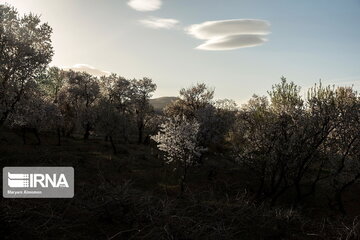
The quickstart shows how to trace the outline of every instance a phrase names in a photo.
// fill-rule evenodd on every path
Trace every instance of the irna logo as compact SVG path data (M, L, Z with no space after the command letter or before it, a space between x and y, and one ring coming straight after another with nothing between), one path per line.
M50 186L55 188L64 187L68 188L70 186L69 185L64 174L57 174L55 173L51 175L49 174L43 174L39 173L31 174L16 174L8 172L8 186L12 188L35 188L39 187L46 188Z
M5 167L3 170L3 197L8 198L72 198L74 194L74 169L71 167Z

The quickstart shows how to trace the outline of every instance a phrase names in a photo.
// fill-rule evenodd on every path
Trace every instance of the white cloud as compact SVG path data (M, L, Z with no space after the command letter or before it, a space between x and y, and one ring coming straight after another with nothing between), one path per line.
M138 11L154 11L160 9L161 5L162 5L162 1L160 0L129 0L128 3L129 6L134 9Z
M198 46L197 49L206 50L231 50L239 48L252 47L263 44L263 43L267 41L267 39L260 35L229 35L231 36L213 38Z
M233 20L210 21L199 24L192 25L186 29L188 33L198 39L207 40L205 43L197 47L197 49L206 50L230 50L240 48L257 46L262 44L268 40L264 37L270 33L270 23L266 21L262 20L254 19L235 19Z
M62 69L67 70L72 70L78 72L86 72L94 76L101 77L99 76L110 75L110 72L101 70L87 64L76 64L70 67L61 67Z
M140 20L139 22L145 26L151 28L157 29L161 28L170 29L174 27L175 27L175 25L179 23L179 21L175 19L162 18L150 17L151 18Z

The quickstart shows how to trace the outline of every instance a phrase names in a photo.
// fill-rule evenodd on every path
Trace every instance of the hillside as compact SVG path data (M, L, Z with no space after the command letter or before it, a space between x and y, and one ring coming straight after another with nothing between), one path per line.
M177 97L162 97L158 98L150 99L150 104L154 107L155 111L161 111L169 104L174 101L178 99Z
M301 213L287 208L271 208L265 204L256 204L251 201L251 192L241 190L247 186L251 189L255 181L253 177L245 172L236 164L226 160L226 157L207 156L203 165L192 168L189 174L187 189L181 196L177 177L171 165L163 165L161 159L157 159L158 151L146 145L116 143L120 150L117 155L113 154L109 142L94 138L85 142L81 139L73 137L62 139L62 145L57 147L54 136L42 134L43 144L37 146L34 136L28 135L28 144L24 146L19 132L5 130L0 133L0 151L3 166L19 165L42 166L73 166L75 170L75 197L71 199L3 199L0 203L0 235L8 239L36 239L187 239L341 239L333 237L341 234L345 235L347 228L351 223L344 221L342 226L334 220L322 223L321 217L305 211ZM352 199L353 206L358 204L357 199ZM314 230L319 237L312 237ZM336 229L331 224L338 224Z

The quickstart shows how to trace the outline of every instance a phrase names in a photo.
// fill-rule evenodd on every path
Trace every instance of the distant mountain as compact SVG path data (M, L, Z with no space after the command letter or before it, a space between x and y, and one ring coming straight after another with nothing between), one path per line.
M155 111L161 111L169 104L174 101L178 99L178 97L162 97L158 98L150 99L150 104L154 107Z

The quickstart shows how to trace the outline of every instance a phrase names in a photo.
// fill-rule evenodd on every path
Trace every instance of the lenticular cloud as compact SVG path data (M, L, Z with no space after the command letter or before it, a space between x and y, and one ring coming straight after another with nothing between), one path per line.
M203 44L197 47L197 49L206 50L231 50L239 48L250 47L252 47L260 45L267 41L268 40L260 35L232 35L230 36L215 38L207 41Z
M199 24L192 25L187 29L188 33L198 39L207 40L206 42L197 47L197 49L206 50L231 50L240 48L251 47L255 46L260 45L267 41L266 37L264 37L270 33L270 26L269 22L263 20L253 19L237 19L233 20L210 21Z

